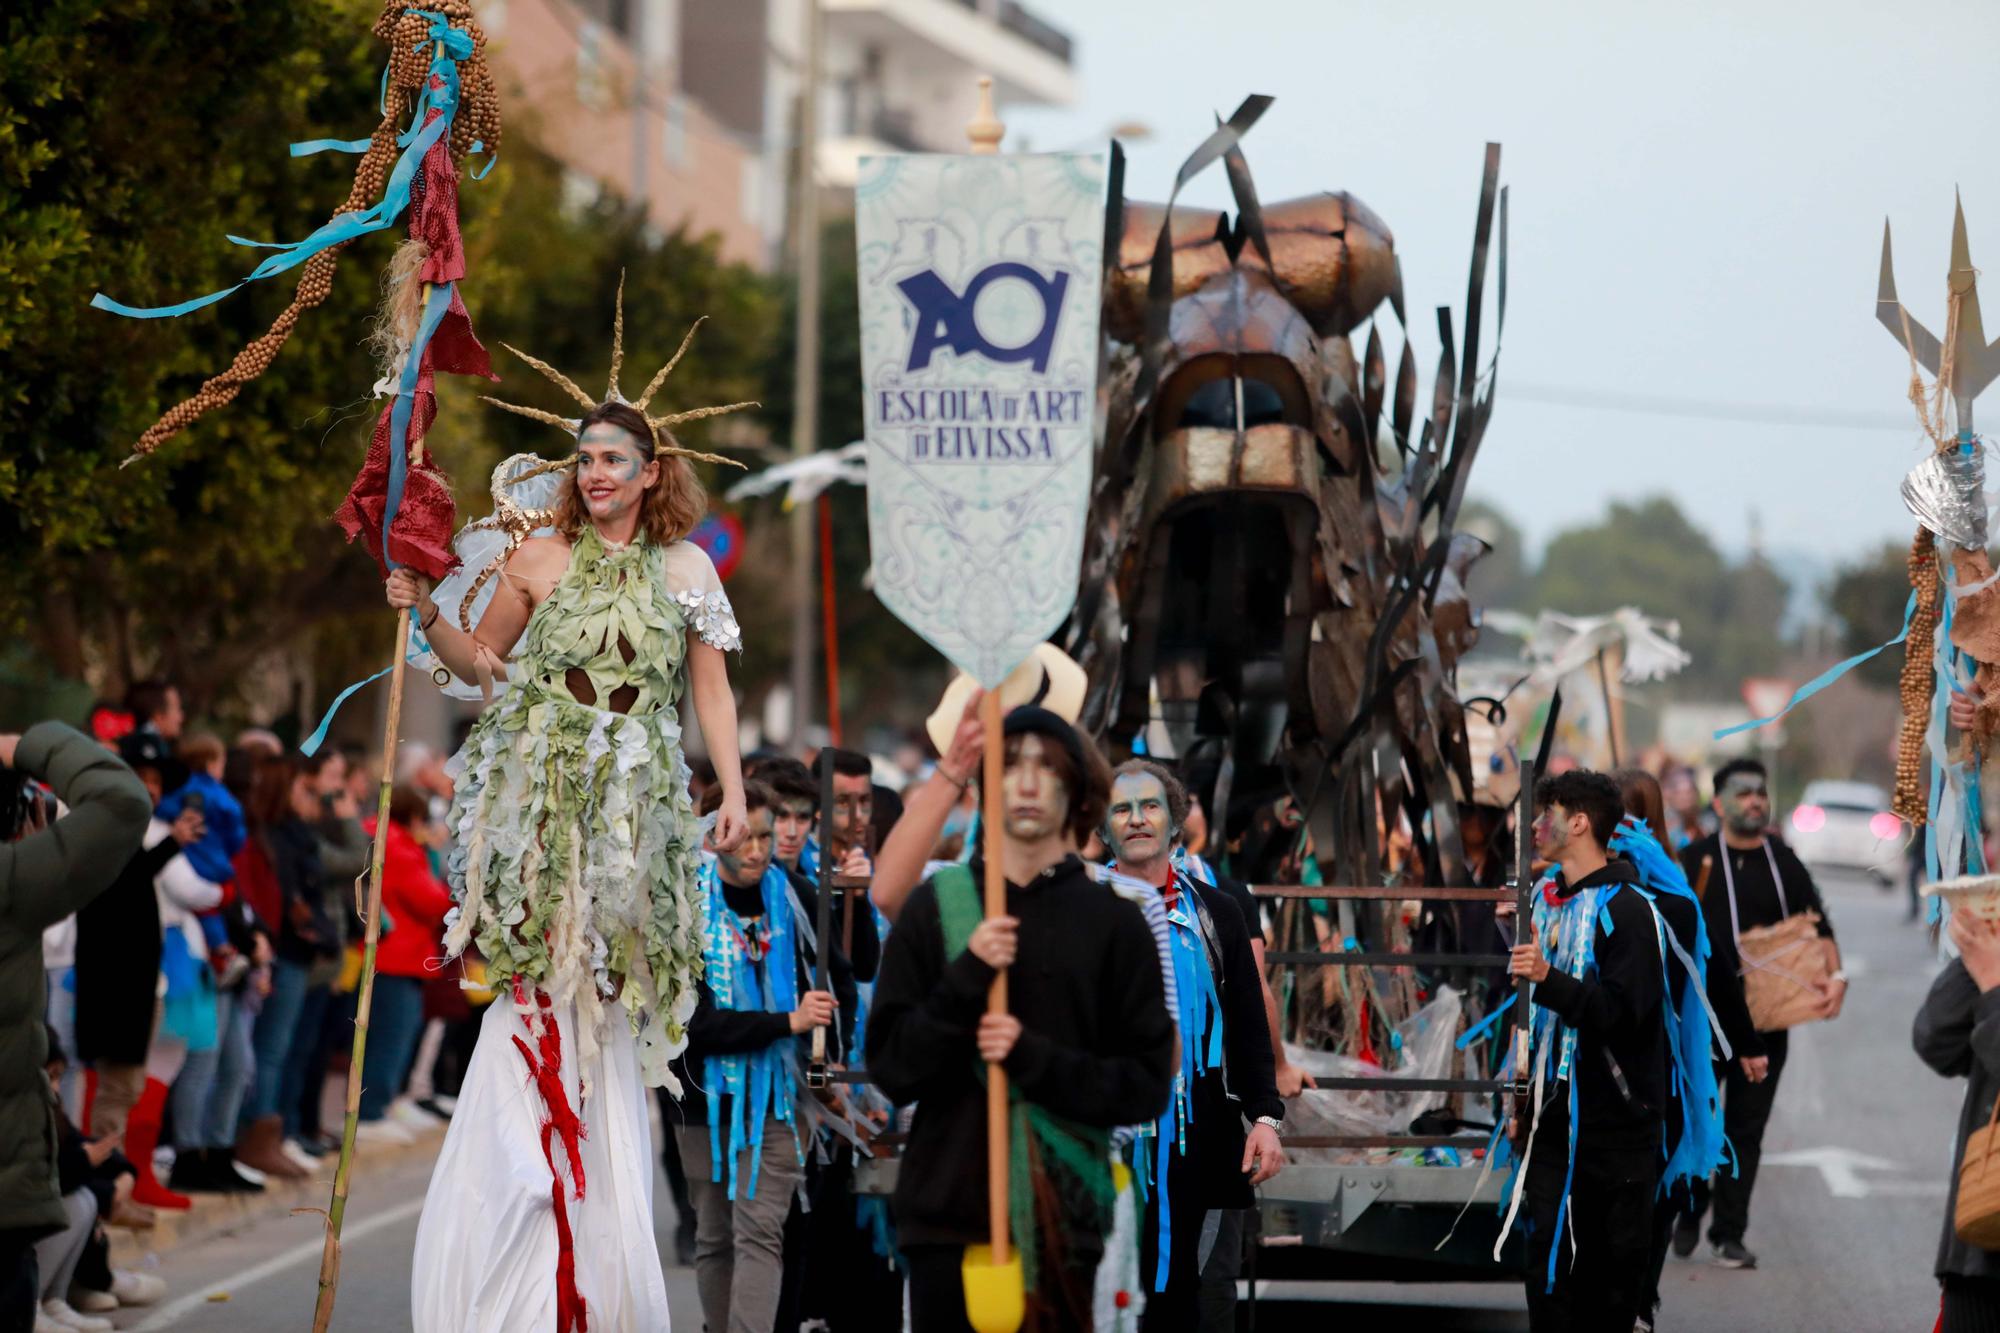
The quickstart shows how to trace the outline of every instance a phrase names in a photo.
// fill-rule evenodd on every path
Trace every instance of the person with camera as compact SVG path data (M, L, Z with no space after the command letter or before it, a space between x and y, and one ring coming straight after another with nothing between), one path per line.
M40 1285L34 1243L69 1224L58 1188L55 1155L57 1109L45 1068L47 1056L43 1003L42 931L87 904L110 885L140 842L152 810L146 791L127 767L91 738L59 723L43 722L22 735L0 733L0 1051L7 1055L0 1063L0 1333L33 1328ZM29 781L47 784L69 812L51 821L48 801L27 791Z

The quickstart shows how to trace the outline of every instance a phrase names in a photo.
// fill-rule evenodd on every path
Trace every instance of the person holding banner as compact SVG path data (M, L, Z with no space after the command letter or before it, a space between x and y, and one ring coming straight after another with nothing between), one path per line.
M575 456L496 477L496 515L456 539L465 570L441 605L407 569L389 576L389 604L417 610L418 650L435 656L437 679L504 683L451 764L457 787L449 822L458 842L449 867L456 902L442 941L448 958L476 946L503 1001L490 1006L433 1177L417 1236L412 1277L413 1323L419 1333L668 1328L670 1320L654 1227L647 1086L679 1087L670 1064L686 1045L703 963L703 900L697 879L703 830L691 798L678 713L683 692L691 696L722 791L709 838L724 853L743 841L747 817L725 653L741 647L741 633L709 556L685 539L706 504L702 487L667 427L723 408L649 418L644 408L668 373L663 370L635 403L618 392L616 343L608 395L574 420L517 408L574 436ZM481 529L504 528L503 547L485 567L467 557ZM555 479L553 495L524 510L522 482ZM524 358L583 401L583 390L533 358Z
M1003 842L1007 914L982 921L978 888L984 854L967 867L943 867L911 894L886 945L867 1037L869 1072L894 1101L918 1104L894 1198L901 1243L908 1267L914 1333L961 1333L969 1328L962 1267L965 1248L988 1237L986 1065L1001 1065L1013 1091L1008 1211L1027 1283L1028 1328L1087 1331L1092 1325L1092 1282L1111 1222L1113 1190L1109 1135L1112 1128L1152 1120L1167 1106L1172 1092L1175 1034L1153 936L1140 909L1095 878L1077 854L1104 817L1109 784L1103 760L1070 725L1041 707L1021 707L1004 717ZM984 1013L988 987L1001 968L1018 972L1027 983L1010 988L1008 1013Z

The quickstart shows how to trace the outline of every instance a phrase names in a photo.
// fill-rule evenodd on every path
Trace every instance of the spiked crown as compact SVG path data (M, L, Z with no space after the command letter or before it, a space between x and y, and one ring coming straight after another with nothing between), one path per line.
M705 316L691 326L672 358L652 377L636 401L625 398L618 382L623 363L623 276L621 272L615 308L611 362L605 399L600 403L567 376L544 361L503 342L502 346L554 383L587 413L609 402L628 405L644 416L656 434L652 444L655 457L672 456L744 468L738 460L679 447L671 432L672 426L762 405L753 401L703 407L655 416L648 414L647 407L688 349ZM566 418L545 410L502 401L482 394L484 400L508 412L560 428L573 437L580 433L581 418ZM548 470L573 467L577 460L575 456L545 465ZM512 480L525 480L527 473Z

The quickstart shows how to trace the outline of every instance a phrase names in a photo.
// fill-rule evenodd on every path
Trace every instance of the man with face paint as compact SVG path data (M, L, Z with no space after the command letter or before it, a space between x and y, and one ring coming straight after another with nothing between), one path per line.
M705 969L685 1053L675 1065L683 1090L669 1123L674 1124L697 1223L694 1258L697 1286L707 1327L725 1333L760 1333L773 1327L780 1293L786 1221L804 1168L809 1126L795 1072L803 1064L787 1047L805 1042L815 1028L829 1027L829 1051L837 1055L843 1044L837 1009L852 1013L852 977L837 947L829 956L832 992L814 990L813 888L794 884L772 858L772 792L751 778L743 787L749 830L732 850L717 849L703 868ZM720 805L719 791L704 799L704 814Z
M1633 1330L1649 1285L1653 1205L1659 1178L1663 1121L1668 1102L1668 1041L1665 1019L1661 928L1632 864L1606 851L1624 813L1618 784L1601 774L1575 769L1536 784L1535 855L1554 869L1540 888L1526 940L1512 948L1509 973L1530 981L1534 1015L1535 1096L1519 1198L1527 1242L1526 1292L1533 1330Z
M917 1106L894 1198L901 1249L908 1263L911 1319L915 1333L963 1333L968 1327L962 1276L963 1247L987 1240L986 1093L980 1061L1003 1066L1013 1095L1012 1236L1036 1276L1028 1295L1028 1329L1066 1330L1091 1328L1092 1284L1110 1224L1110 1130L1155 1119L1170 1101L1175 1034L1152 932L1138 907L1098 880L1076 853L1103 817L1109 784L1102 761L1069 724L1040 707L1020 707L1006 715L1003 848L1008 915L982 921L983 850L969 867L945 866L909 894L887 943L867 1034L867 1068L892 1100ZM985 1014L987 990L999 968L1010 969L1007 1014Z
M1231 894L1174 863L1189 804L1179 777L1155 761L1134 758L1115 770L1103 836L1120 872L1161 891L1171 929L1182 1060L1173 1103L1136 1151L1140 1174L1150 1182L1141 1227L1141 1273L1151 1293L1140 1326L1149 1333L1210 1327L1201 1301L1203 1271L1212 1263L1230 1264L1241 1243L1241 1210L1254 1204L1253 1188L1276 1176L1283 1163L1277 1132L1284 1110L1275 1079L1275 1062L1244 907Z
M1693 842L1681 855L1691 883L1698 882L1704 860L1711 862L1704 915L1711 943L1714 978L1737 978L1741 967L1735 939L1746 930L1774 925L1791 915L1810 910L1818 913L1822 946L1829 952L1830 976L1823 995L1821 1017L1838 1017L1848 985L1826 907L1808 870L1787 845L1769 832L1771 805L1766 769L1755 759L1743 758L1727 761L1714 776L1714 808L1721 821L1721 832ZM1762 1140L1788 1053L1788 1031L1763 1032L1764 1060L1734 1062L1717 1073L1723 1079L1724 1128L1736 1157L1736 1173L1719 1172L1711 1188L1695 1187L1692 1211L1676 1224L1673 1247L1683 1258L1696 1248L1702 1218L1712 1193L1715 1212L1708 1229L1713 1262L1727 1268L1755 1268L1757 1257L1744 1246L1751 1197L1760 1161Z

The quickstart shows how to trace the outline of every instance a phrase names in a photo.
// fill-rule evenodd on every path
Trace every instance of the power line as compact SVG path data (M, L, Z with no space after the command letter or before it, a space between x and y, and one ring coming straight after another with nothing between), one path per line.
M1801 426L1911 433L1917 429L1914 419L1902 414L1777 405L1737 403L1521 383L1502 379L1498 393L1499 399L1542 403L1552 406L1763 425Z

